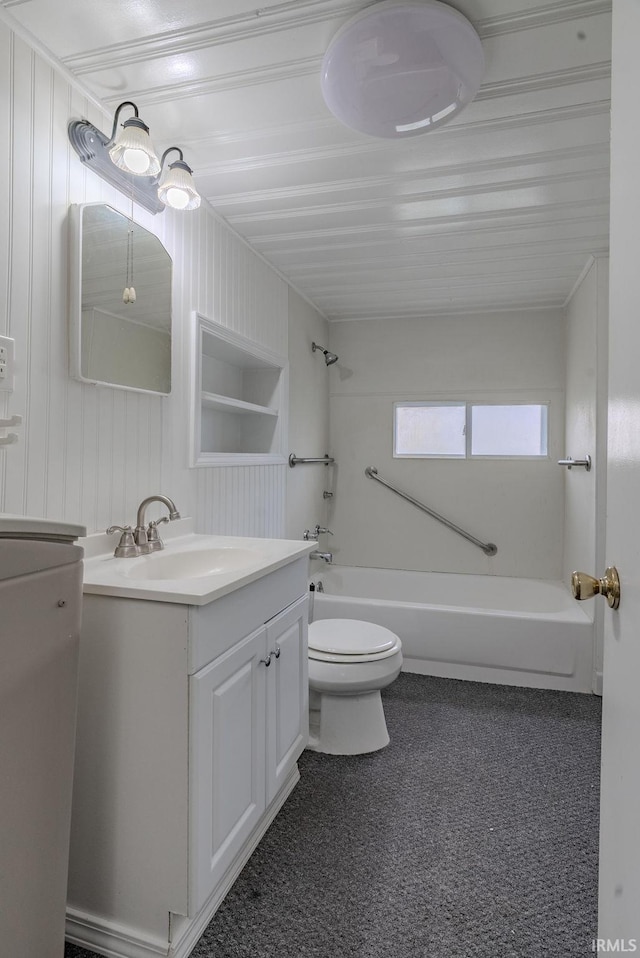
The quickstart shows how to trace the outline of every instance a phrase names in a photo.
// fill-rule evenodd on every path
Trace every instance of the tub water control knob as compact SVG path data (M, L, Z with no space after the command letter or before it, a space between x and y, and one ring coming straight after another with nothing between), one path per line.
M609 606L613 609L618 609L620 602L620 581L616 567L608 567L603 577L599 579L582 572L576 571L572 573L571 582L573 595L576 600L583 600L591 598L599 594L606 598Z

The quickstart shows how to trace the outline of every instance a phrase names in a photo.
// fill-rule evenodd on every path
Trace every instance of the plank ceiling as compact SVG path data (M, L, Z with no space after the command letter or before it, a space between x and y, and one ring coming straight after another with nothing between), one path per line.
M608 250L610 0L456 0L455 6L473 22L483 42L487 72L476 100L453 122L427 134L397 142L372 138L346 129L327 111L318 80L323 54L332 36L349 17L370 4L362 0L264 0L257 10L253 0L57 0L2 0L6 17L30 33L111 111L124 99L135 100L159 150L178 143L194 171L199 190L226 221L330 319L367 320L473 311L559 307L565 302L590 255Z

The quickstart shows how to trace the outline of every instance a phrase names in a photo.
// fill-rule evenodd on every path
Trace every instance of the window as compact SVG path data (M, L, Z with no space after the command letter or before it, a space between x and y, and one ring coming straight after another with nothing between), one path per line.
M394 404L394 457L425 458L547 458L548 405L524 403L505 404L470 403L461 402L407 402Z

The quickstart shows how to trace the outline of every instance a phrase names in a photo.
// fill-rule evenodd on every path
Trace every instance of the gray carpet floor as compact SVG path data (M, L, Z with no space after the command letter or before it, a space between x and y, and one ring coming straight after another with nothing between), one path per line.
M458 958L559 958L589 955L596 932L598 843L600 699L594 696L456 681L403 673L383 694L392 744L370 755L342 757L305 752L300 761L301 780L193 951L193 958ZM87 951L68 944L65 958L91 958Z

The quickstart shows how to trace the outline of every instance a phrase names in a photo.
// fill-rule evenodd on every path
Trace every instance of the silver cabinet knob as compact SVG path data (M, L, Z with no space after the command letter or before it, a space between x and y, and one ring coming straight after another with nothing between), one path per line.
M613 609L617 609L620 604L620 580L616 567L608 567L603 577L599 579L585 573L577 571L573 572L571 578L572 592L575 599L580 601L591 598L597 595L601 595L606 598L608 605Z

